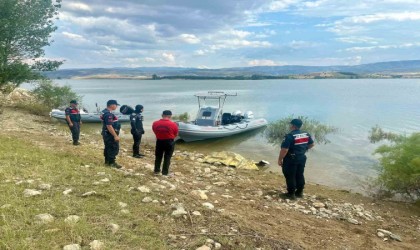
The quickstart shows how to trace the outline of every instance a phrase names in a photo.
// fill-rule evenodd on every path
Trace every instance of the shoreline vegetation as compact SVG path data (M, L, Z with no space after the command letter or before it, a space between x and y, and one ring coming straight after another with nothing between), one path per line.
M285 191L284 179L280 174L232 168L219 163L206 163L206 155L198 152L176 151L171 168L176 178L153 177L153 145L141 145L146 157L140 160L131 157L132 139L128 131L123 131L121 149L118 161L125 167L122 171L103 166L103 147L100 134L94 130L82 129L81 146L77 147L71 145L69 129L43 116L37 116L9 105L4 108L0 121L0 141L0 184L2 188L0 195L0 211L2 215L0 249L61 249L67 246L95 249L310 249L339 249L345 247L352 249L415 249L420 243L418 235L420 215L419 204L380 200L343 190L337 190L320 185L308 184L305 190L305 198L294 201L279 199L279 194Z

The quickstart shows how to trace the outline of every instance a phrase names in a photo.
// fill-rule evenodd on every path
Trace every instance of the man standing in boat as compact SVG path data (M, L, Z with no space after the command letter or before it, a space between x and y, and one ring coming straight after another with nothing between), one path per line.
M121 168L123 167L116 163L116 157L119 152L119 143L120 139L119 137L119 133L121 126L118 120L118 117L112 113L119 105L116 100L109 100L107 103L107 108L102 111L101 119L103 120L102 134L105 148L104 149L105 165L116 168Z
M136 105L135 108L134 112L130 115L131 131L132 136L134 141L133 146L133 157L137 158L141 158L145 156L145 155L140 153L140 145L142 137L145 131L144 132L143 123L143 116L142 114L143 110L143 106L141 105Z
M293 119L290 123L290 131L282 142L278 160L278 165L282 167L282 171L286 179L287 193L283 194L283 198L293 199L303 197L303 191L305 183L304 175L304 171L306 160L307 159L305 153L314 146L314 142L309 133L300 130L303 123L300 119Z
M169 110L164 110L162 114L162 119L154 122L152 126L153 132L155 133L156 137L155 161L154 174L156 175L160 174L161 170L161 163L163 157L162 176L169 176L169 170L171 158L174 151L175 146L175 142L174 140L178 134L178 127L176 123L171 121L172 112Z
M79 103L75 100L71 100L70 103L70 107L69 107L65 109L65 113L66 121L68 125L72 135L73 145L80 145L79 141L80 133L80 125L82 124L81 119L80 112L77 107Z

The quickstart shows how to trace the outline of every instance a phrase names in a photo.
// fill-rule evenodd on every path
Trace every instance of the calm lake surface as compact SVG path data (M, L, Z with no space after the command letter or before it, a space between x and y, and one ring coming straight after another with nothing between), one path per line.
M307 116L323 123L338 127L340 132L329 137L332 143L325 145L318 145L308 154L308 161L306 169L306 178L309 182L362 192L362 184L366 177L377 175L373 167L377 162L373 152L378 145L370 144L367 138L370 128L377 124L390 132L409 133L420 130L420 79L378 79L335 80L267 80L255 81L169 80L154 81L146 80L58 80L59 85L70 85L74 91L83 96L83 106L92 111L96 109L95 102L104 109L107 99L116 99L119 103L131 105L142 104L144 108L146 135L145 141L153 143L154 137L151 131L151 123L160 117L162 110L169 109L175 114L187 112L194 118L198 108L197 101L193 94L210 90L237 92L239 96L230 98L226 101L224 112L239 110L244 112L250 110L254 112L255 117L264 117L270 122L293 114ZM256 161L263 159L271 163L270 170L279 171L277 160L279 145L269 145L263 135L264 131L260 130L228 138L198 142L177 144L177 149L207 152L227 150L236 152ZM126 133L124 139L131 140L129 129L125 129ZM130 124L124 124L123 129L128 128Z

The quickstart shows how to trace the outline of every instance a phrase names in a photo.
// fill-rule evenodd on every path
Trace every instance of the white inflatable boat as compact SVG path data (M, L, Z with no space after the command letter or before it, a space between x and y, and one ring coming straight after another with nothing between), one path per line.
M236 94L228 94L221 92L209 91L208 93L194 95L198 98L199 110L196 119L190 123L178 122L179 130L179 138L187 142L224 137L233 135L260 128L267 125L267 121L263 118L255 119L252 111L248 111L243 114L241 111L236 111L232 113L223 113L223 107L227 96L236 96ZM205 106L205 101L209 99L218 100L218 107Z
M101 118L102 112L98 111L93 113L85 112L82 110L80 110L81 120L84 123L100 123L102 122ZM63 111L58 109L54 109L50 112L50 116L59 120L64 121L65 121L65 111ZM125 122L129 121L129 115L124 115L120 113L115 113L115 114L120 122Z

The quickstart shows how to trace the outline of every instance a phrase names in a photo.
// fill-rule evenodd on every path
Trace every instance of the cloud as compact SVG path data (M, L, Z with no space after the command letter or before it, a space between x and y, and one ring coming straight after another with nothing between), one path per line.
M415 21L420 20L420 12L402 12L398 13L379 13L371 15L354 16L354 17L347 18L339 22L342 23L352 23L359 24L357 23L368 24L373 22L388 21L395 21L399 22L408 21Z
M200 43L200 39L195 36L196 35L190 34L182 34L179 36L181 41L186 42L184 43L195 44Z
M260 60L252 60L248 62L248 66L278 66L279 64L271 60L262 59Z
M392 49L403 49L415 47L420 47L420 43L416 42L417 43L408 43L396 45L384 45L372 46L360 47L356 47L346 48L345 51L352 52L356 52L371 51L381 49L381 50Z

